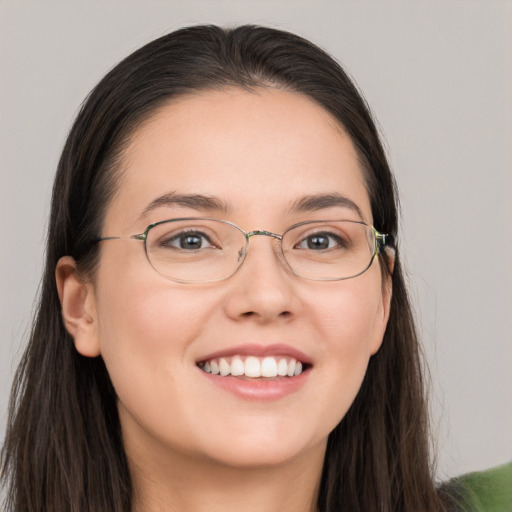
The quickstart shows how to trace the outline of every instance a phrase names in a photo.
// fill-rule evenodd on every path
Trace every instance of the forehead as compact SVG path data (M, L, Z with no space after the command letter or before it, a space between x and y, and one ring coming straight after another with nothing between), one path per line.
M164 194L199 194L219 198L234 215L242 211L248 216L270 217L271 213L282 215L293 202L305 196L319 194L341 194L354 201L363 213L363 220L371 223L371 213L362 171L352 142L339 123L324 109L303 94L274 89L260 89L248 91L233 88L220 91L209 91L183 96L158 109L132 136L124 152L120 168L119 189L107 211L105 225L132 231L148 204Z

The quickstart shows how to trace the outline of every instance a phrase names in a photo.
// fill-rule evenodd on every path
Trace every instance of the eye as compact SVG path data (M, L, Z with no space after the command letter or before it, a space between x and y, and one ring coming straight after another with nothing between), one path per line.
M171 234L167 237L165 237L161 240L159 245L164 248L172 248L188 251L198 250L214 246L209 238L205 233L198 231L183 231L176 234Z
M348 246L348 241L337 234L326 232L317 232L306 237L296 244L295 248L302 249L306 249L315 251L319 251L338 248L342 249Z

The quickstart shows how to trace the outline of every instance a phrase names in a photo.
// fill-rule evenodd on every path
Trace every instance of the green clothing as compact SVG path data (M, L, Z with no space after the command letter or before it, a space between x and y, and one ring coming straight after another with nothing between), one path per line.
M461 512L512 512L512 462L486 471L471 473L452 480L447 485L448 489L453 490L458 498L458 510Z

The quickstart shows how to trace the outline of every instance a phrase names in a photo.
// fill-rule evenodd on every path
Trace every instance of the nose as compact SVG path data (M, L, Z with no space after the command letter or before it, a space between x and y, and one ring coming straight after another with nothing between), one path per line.
M265 236L255 236L250 239L249 249L243 264L236 274L229 279L230 290L226 306L226 312L228 316L237 321L251 319L260 324L264 324L289 319L296 314L299 306L298 294L294 292L297 278L287 266L279 252L276 239ZM267 234L262 231L254 234Z

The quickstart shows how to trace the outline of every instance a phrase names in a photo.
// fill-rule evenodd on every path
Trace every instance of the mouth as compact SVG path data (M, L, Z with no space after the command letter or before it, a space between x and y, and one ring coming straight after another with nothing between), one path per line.
M212 385L235 396L239 399L253 401L278 401L299 392L309 380L313 366L313 360L307 355L293 346L278 343L269 345L247 344L235 346L205 355L196 361L196 366Z
M206 373L222 377L226 377L230 376L251 379L261 379L290 378L297 377L307 370L311 368L311 364L305 361L286 355L259 356L255 355L236 354L232 356L209 358L196 363L201 370Z

